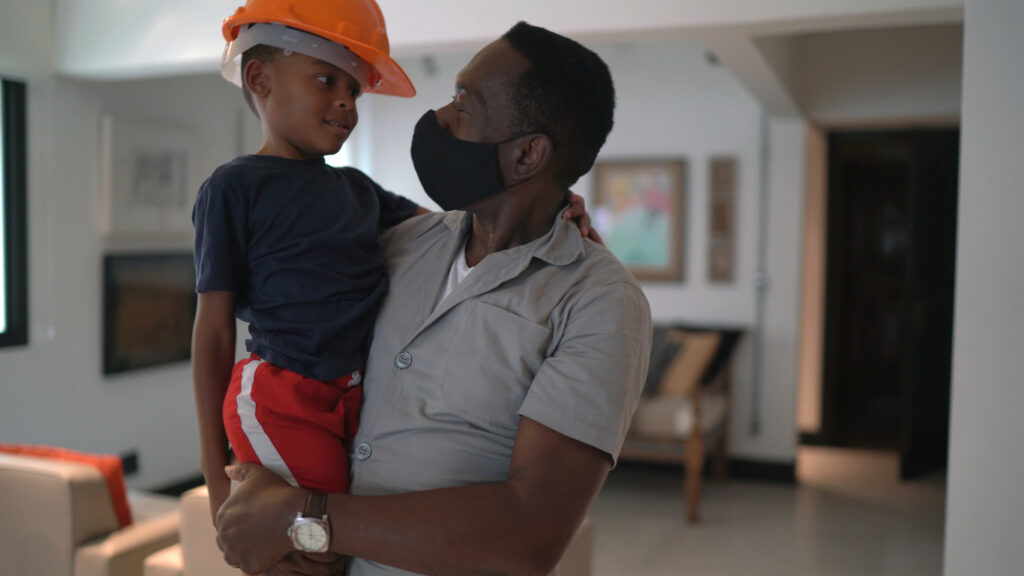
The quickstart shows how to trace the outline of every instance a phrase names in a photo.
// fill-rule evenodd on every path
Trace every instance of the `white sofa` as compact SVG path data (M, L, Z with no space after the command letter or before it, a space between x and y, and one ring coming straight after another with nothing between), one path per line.
M135 522L121 529L119 525L105 479L95 468L81 463L10 454L0 453L0 576L142 576L145 557L177 541L179 516L175 499L129 496Z

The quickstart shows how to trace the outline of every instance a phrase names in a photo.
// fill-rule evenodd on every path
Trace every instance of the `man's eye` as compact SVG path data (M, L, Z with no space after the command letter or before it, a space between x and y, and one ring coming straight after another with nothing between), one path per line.
M327 75L317 75L317 80L329 86L334 84L334 77Z

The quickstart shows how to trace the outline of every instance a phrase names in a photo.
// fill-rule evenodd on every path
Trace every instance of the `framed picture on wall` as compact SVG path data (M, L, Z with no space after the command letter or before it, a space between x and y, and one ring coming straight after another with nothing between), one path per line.
M195 134L190 130L177 126L104 114L101 118L100 137L100 177L101 211L99 215L99 229L106 237L169 236L186 236L192 232L191 209L197 186L196 179L198 142Z
M192 328L197 304L193 258L191 252L177 253L141 254L109 254L104 257L103 356L103 374L113 374L158 365L189 360Z
M595 165L594 180L594 225L613 254L640 280L682 281L684 277L686 182L686 162L682 159L601 162Z
M734 156L717 156L709 159L708 166L709 171L708 208L709 223L708 232L708 281L714 284L732 284L735 280L736 256L736 204L738 173L738 159Z

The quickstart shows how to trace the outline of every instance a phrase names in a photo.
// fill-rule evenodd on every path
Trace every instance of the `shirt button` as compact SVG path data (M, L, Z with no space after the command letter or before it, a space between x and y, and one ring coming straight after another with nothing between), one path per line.
M396 367L403 370L411 366L412 362L412 355L408 352L402 352L396 357L395 362Z
M369 459L372 454L372 450L369 444L365 443L361 443L357 448L356 453L358 460L363 461Z

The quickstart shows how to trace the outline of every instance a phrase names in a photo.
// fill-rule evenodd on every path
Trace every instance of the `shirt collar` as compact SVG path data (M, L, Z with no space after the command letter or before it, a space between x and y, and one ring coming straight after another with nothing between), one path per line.
M586 247L577 225L563 216L568 207L561 210L556 217L551 229L544 235L528 243L501 252L513 257L537 258L552 265L561 266L568 265L585 256L586 252ZM468 230L472 222L472 214L462 211L452 211L445 214L444 221L449 229L463 236Z

